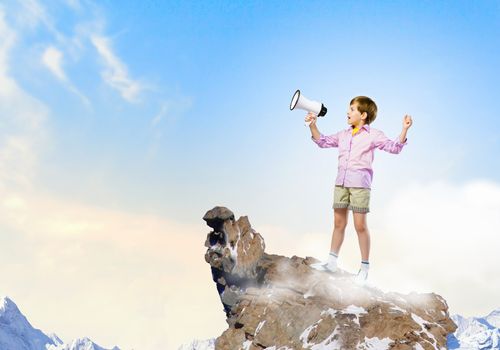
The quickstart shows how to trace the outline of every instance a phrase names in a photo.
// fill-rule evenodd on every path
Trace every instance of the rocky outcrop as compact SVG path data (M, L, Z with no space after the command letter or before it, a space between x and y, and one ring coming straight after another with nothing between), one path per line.
M446 336L454 332L456 326L449 316L447 303L441 296L434 294L415 294L385 293L372 286L354 284L353 275L343 271L333 274L311 268L311 264L319 261L313 258L287 257L264 253L265 246L263 237L252 228L246 215L237 220L228 208L216 207L206 213L203 218L213 230L208 234L205 244L207 248L205 259L211 266L212 274L225 309L229 328L216 339L215 350L300 349L392 349L396 350L417 349L446 349Z

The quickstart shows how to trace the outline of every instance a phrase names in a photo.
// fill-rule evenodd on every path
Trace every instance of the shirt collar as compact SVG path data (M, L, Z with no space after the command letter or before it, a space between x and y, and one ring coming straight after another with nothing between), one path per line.
M370 132L370 128L369 124L364 124L361 128L361 129L365 129L368 132ZM352 126L347 130L352 131L354 128Z

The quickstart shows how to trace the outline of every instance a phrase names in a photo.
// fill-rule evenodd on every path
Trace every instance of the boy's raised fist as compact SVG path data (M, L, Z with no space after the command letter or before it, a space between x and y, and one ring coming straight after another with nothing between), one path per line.
M412 124L412 119L410 115L405 115L403 119L403 127L404 129L408 129Z

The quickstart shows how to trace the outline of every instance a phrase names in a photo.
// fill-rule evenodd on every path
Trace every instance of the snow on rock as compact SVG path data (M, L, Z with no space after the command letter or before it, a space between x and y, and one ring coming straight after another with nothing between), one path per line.
M388 350L389 348L389 344L393 342L390 338L386 338L380 339L377 337L369 338L365 337L364 342L364 348L359 349L362 350Z

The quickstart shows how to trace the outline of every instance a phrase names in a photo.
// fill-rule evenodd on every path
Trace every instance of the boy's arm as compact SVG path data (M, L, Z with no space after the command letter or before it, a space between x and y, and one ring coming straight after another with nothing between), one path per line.
M402 143L406 143L407 139L406 134L408 129L403 129L399 137L399 142Z
M309 125L313 140L319 140L321 136L321 134L319 130L316 125L317 117L314 113L310 112L306 115L305 120L306 123L310 123Z
M320 148L338 147L338 134L327 136L322 135L316 125L317 117L315 114L310 112L305 118L305 122L310 122L309 128L310 127L312 141L313 140Z
M386 137L384 133L380 131L376 136L374 142L374 146L380 149L390 153L396 154L400 153L402 149L407 143L407 139L406 135L409 128L412 124L411 116L407 115L403 118L403 129L398 139L398 140L393 141Z
M406 141L406 135L409 128L411 127L412 123L412 119L410 115L405 115L403 119L403 129L400 136L400 141L401 143L405 143Z

